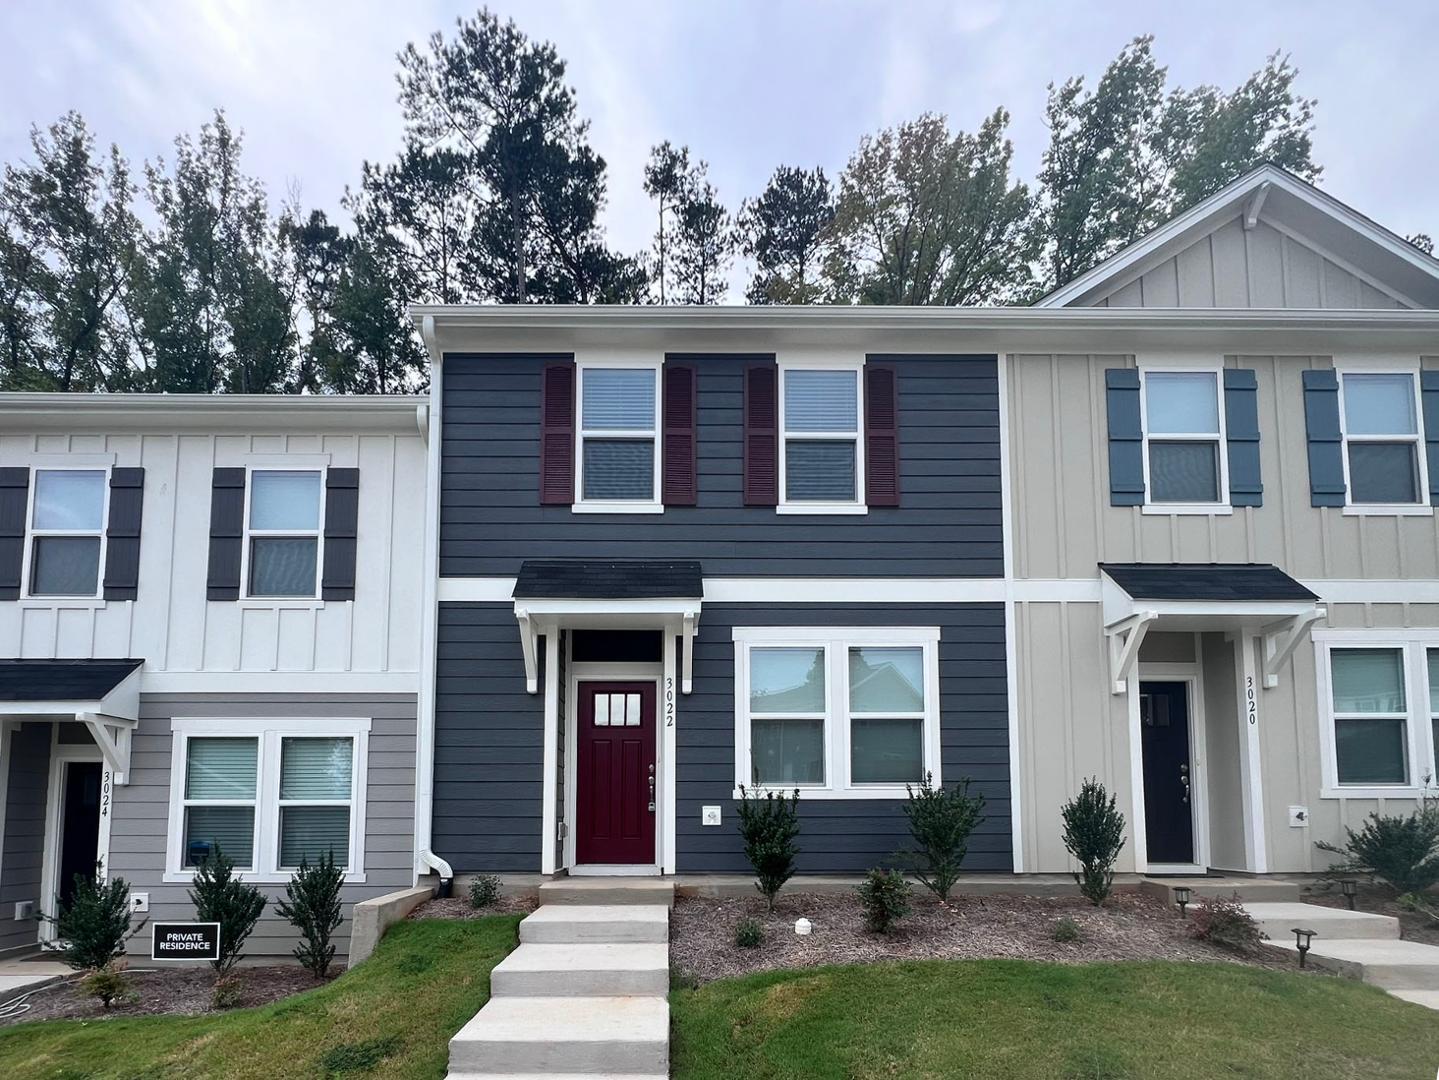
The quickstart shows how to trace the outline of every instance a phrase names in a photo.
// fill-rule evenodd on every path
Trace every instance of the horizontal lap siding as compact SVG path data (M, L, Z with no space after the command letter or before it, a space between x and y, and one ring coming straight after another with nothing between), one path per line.
M39 911L51 739L51 723L23 723L12 733L8 758L3 764L9 773L4 820L3 857L0 861L0 951L36 944L39 926L34 920L14 920L14 907L17 902L33 901Z
M344 921L337 932L339 955L347 954L353 903L410 886L413 879L413 851L416 703L413 695L336 693L320 695L141 695L141 721L133 740L130 784L117 788L111 836L111 872L126 879L133 890L149 892L151 921L186 920L195 917L186 884L164 884L172 740L172 717L235 717L370 718L365 831L365 883L343 887ZM260 886L270 901L245 951L251 956L284 956L297 942L295 929L275 913L275 902L284 897L284 884ZM149 954L149 932L142 932L129 945L133 953Z
M773 508L743 506L742 375L751 358L715 355L698 358L698 506L668 507L657 517L574 515L569 507L539 505L539 409L542 356L447 357L444 387L440 574L447 576L513 575L524 558L700 558L708 575L823 576L1001 576L1002 556L997 365L992 357L870 357L894 365L898 378L901 507L873 509L863 516L780 517Z

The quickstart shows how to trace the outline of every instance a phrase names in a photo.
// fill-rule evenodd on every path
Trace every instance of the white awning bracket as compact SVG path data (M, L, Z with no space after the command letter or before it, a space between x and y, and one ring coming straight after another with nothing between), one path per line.
M1311 611L1269 624L1262 629L1264 663L1263 684L1266 689L1278 686L1278 672L1287 661L1312 624L1325 615L1325 608L1316 605Z
M595 600L581 599L559 600L547 599L516 601L515 612L521 639L527 693L539 692L539 637L568 629L656 629L681 638L680 674L682 694L688 695L692 692L693 646L700 615L699 600Z
M519 627L525 674L527 693L534 694L538 692L538 641L539 631L527 609L516 606L515 613Z
M1158 617L1158 613L1151 610L1137 612L1106 627L1105 632L1109 648L1111 693L1122 694L1127 691L1127 680L1137 661L1140 647L1150 626Z
M130 767L132 736L138 721L131 719L92 712L80 712L75 715L89 730L111 772L112 783L118 786L127 784Z
M693 649L694 638L697 627L698 611L685 612L682 621L682 632L681 661L682 665L681 686L681 693L688 696L692 691Z

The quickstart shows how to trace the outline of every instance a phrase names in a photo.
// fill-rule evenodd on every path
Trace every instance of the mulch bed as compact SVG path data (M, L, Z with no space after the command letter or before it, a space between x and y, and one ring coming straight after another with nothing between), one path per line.
M81 989L82 976L75 975L42 987L28 998L29 1009L15 1017L0 1021L0 1026L47 1019L74 1019L91 1020L154 1015L197 1015L215 1012L210 1006L216 976L211 968L177 968L165 970L141 970L137 967L127 970L131 993L126 1000L115 1002L108 1010ZM297 965L238 967L234 973L241 988L236 1008L263 1005L325 984Z
M1400 921L1402 939L1426 944L1439 945L1439 922L1425 915L1407 910L1399 905L1392 890L1382 886L1360 882L1356 896L1356 911L1395 917ZM1347 903L1337 884L1330 888L1317 886L1304 896L1305 902L1323 906L1347 909ZM1430 901L1439 901L1439 897L1430 892Z
M474 908L465 896L455 896L445 899L434 899L424 902L409 915L409 919L441 918L446 919L476 919L499 914L528 914L536 909L539 903L533 894L503 896L494 904L484 908Z
M774 914L768 914L763 898L677 898L670 921L670 957L676 971L701 983L759 971L890 960L1010 958L1063 963L1140 960L1222 961L1293 970L1293 958L1268 947L1243 956L1190 938L1191 925L1157 899L1137 894L1115 895L1098 910L1081 898L1042 898L1018 895L952 896L948 905L916 889L911 913L886 937L868 932L857 897L840 894L782 894ZM745 916L760 920L766 936L758 948L741 948L734 943L735 924ZM1056 943L1051 936L1056 919L1067 916L1080 925L1080 942ZM793 924L800 915L812 920L812 935L798 936Z

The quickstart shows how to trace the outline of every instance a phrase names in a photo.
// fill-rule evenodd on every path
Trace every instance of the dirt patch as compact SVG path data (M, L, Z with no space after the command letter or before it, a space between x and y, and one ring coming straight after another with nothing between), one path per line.
M409 919L441 918L446 919L476 919L499 914L528 914L538 907L537 898L531 894L501 896L495 904L479 909L474 908L466 897L458 896L442 899L434 899L424 902L409 915Z
M212 968L179 968L164 970L143 970L136 966L127 971L131 993L107 1009L81 989L82 976L74 975L42 987L27 999L28 1009L9 1020L0 1020L0 1025L51 1019L81 1019L90 1020L153 1015L196 1015L214 1012L210 1005L215 978ZM267 1004L325 984L297 965L238 967L235 972L241 990L235 1007L250 1007Z
M1439 922L1428 916L1408 910L1400 906L1392 890L1380 885L1362 882L1358 885L1355 908L1359 911L1395 917L1400 921L1402 939L1439 946ZM1348 905L1337 883L1331 888L1316 886L1305 897L1305 902L1328 907L1347 909ZM1427 894L1431 902L1439 906L1439 895Z
M887 960L1009 958L1068 963L1137 960L1229 961L1274 968L1294 968L1293 959L1268 947L1246 957L1191 939L1192 924L1154 898L1136 894L1115 895L1098 910L1081 898L1042 898L1014 895L954 896L948 905L916 889L912 912L887 936L867 932L857 897L840 894L786 894L779 900L775 914L767 913L763 898L677 898L671 918L671 964L702 982L759 971ZM742 918L755 918L765 927L765 940L758 948L744 949L734 944L735 924ZM1080 926L1080 941L1063 944L1052 939L1054 923L1065 916ZM811 920L814 930L808 937L794 934L794 922L801 915Z

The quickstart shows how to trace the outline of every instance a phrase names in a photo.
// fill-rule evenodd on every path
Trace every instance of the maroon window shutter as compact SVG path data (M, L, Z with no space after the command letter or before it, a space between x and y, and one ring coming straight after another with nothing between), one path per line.
M868 363L865 368L865 453L866 501L868 506L899 506L898 419L896 376L893 367Z
M774 363L750 365L745 371L743 420L744 428L744 505L776 506L778 502L778 368Z
M573 362L546 364L543 374L541 413L540 501L542 505L570 505L574 502L575 406L575 370Z
M664 505L692 506L697 504L697 372L693 365L665 363L663 371L663 418L662 501Z

